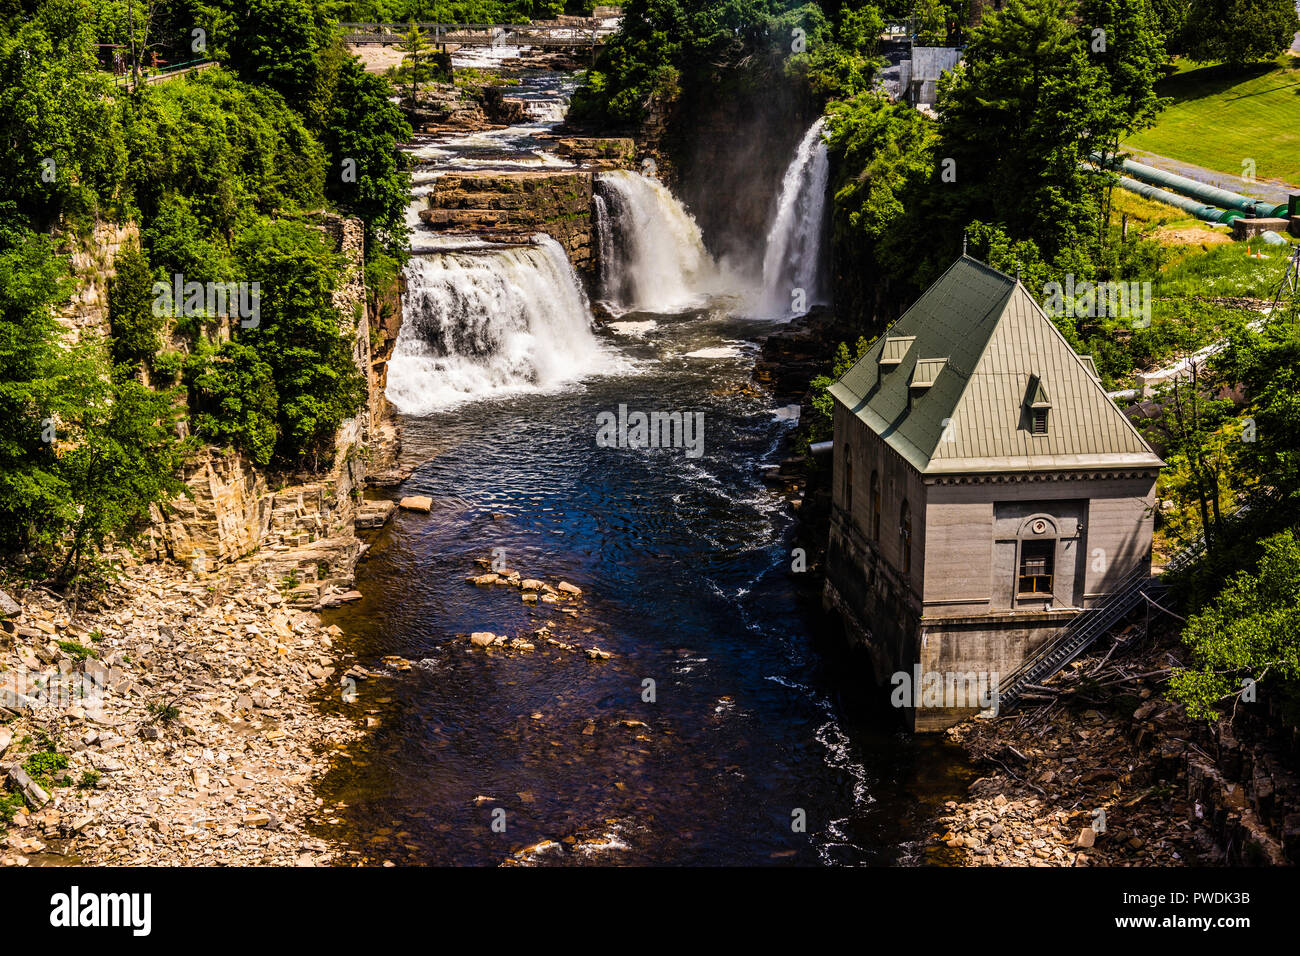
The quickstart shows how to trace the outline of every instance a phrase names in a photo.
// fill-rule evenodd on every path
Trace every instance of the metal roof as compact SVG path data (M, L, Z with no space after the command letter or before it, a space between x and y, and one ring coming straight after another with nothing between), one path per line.
M1150 468L1164 464L1122 412L1105 394L1103 387L1019 281L965 255L955 262L829 391L920 472L931 475L1117 467ZM1032 376L1039 379L1034 392L1052 396L1047 435L1030 434L1030 389ZM926 356L948 356L930 388L909 388L911 377ZM897 366L879 361L900 347L891 343L911 337Z

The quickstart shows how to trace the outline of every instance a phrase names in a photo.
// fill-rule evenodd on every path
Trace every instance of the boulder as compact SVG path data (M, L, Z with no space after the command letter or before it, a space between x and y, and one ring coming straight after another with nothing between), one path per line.
M0 590L0 618L16 617L22 614L22 606L16 602L13 598L4 591Z
M432 508L432 499L428 496L408 496L401 499L398 504L398 507L407 510L419 511L425 513L431 512Z
M49 801L50 797L20 766L14 765L9 769L8 778L13 785L33 807L41 807Z

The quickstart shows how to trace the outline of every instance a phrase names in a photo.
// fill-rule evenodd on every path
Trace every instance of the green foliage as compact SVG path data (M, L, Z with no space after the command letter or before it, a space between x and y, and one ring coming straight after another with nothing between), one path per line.
M859 337L851 354L847 343L841 342L837 348L830 374L816 376L810 381L811 405L814 413L809 424L808 440L813 443L827 440L832 437L834 400L827 390L867 353L874 341Z
M70 348L49 309L67 295L66 262L56 257L48 239L16 230L0 240L0 344L0 520L0 546L9 551L33 542L43 546L46 556L65 555L59 577L65 581L78 572L87 546L101 546L109 536L122 532L145 515L150 504L172 498L184 488L174 475L185 452L173 433L178 413L173 396L154 392L126 374L114 375L104 342L90 339Z
M1300 676L1300 543L1289 528L1265 539L1257 571L1241 571L1231 578L1210 606L1189 620L1182 639L1193 651L1193 666L1175 672L1171 679L1172 697L1184 704L1192 716L1213 721L1220 715L1215 705L1241 691L1243 677L1259 682L1267 676L1276 679L1294 695Z
M1250 63L1272 59L1290 47L1295 34L1300 28L1293 0L1192 0L1182 34L1183 47L1189 58L1199 62L1224 62L1233 67L1242 67Z
M407 234L405 211L409 201L410 177L405 171L406 162L397 145L411 140L412 129L397 106L389 101L393 89L384 79L365 72L358 61L352 58L342 67L331 105L323 143L330 161L325 194L341 208L360 216L366 222L368 246L382 245L391 253L403 248Z
M827 137L830 150L835 159L831 214L837 259L854 264L840 284L849 301L863 301L893 276L911 276L915 266L914 238L904 219L933 187L934 172L932 150L936 127L925 116L902 103L890 103L882 94L866 93L845 101L832 102L828 108ZM862 270L861 263L871 263L873 268Z
M173 394L154 391L130 376L114 375L103 342L90 340L68 350L66 363L60 371L58 476L66 495L58 513L60 522L37 529L36 536L45 544L47 553L62 546L65 555L56 577L63 583L76 576L89 549L101 549L110 538L138 527L147 518L149 505L168 502L187 490L176 475L189 450L187 444L178 440L175 430L181 413Z
M20 793L5 793L0 790L0 825L7 826L13 822L14 815L25 808L26 802Z
M246 79L265 85L278 92L293 106L310 111L311 100L320 98L325 55L332 39L331 28L323 7L308 0L241 0L232 6L234 33L229 45L228 56L230 64Z
M51 521L60 504L64 489L57 472L52 440L58 388L51 374L60 360L61 330L50 312L54 303L65 300L70 290L67 261L57 256L48 238L20 230L0 230L0 549L10 550L23 546L33 526Z
M150 701L147 705L147 710L155 722L159 723L168 724L180 717L180 710L175 701Z
M1248 434L1252 440L1243 442L1241 450L1249 471L1280 490L1286 497L1300 489L1300 333L1291 325L1277 322L1257 332L1243 325L1232 331L1227 346L1217 359L1216 366L1224 380L1241 383L1248 397L1246 416L1251 428Z
M259 322L213 352L205 346L197 352L186 375L194 393L196 432L208 440L235 445L263 465L277 455L290 463L309 457L318 459L327 452L327 442L342 421L354 413L364 397L364 381L353 363L349 341L342 335L332 295L342 269L341 258L328 249L318 231L299 223L262 221L239 235L235 253L248 281L260 282Z
M108 316L112 338L110 345L112 358L115 364L127 363L134 366L153 357L160 345L159 332L163 324L163 316L154 309L153 275L147 258L137 244L131 243L121 249L114 260L115 275L110 279L108 291Z
M190 387L195 433L214 443L240 448L255 464L266 465L271 461L276 447L278 403L274 372L254 348L239 341L226 342L216 349L200 339L187 367L187 383Z
M43 228L65 213L92 216L116 203L121 185L121 172L126 160L120 128L113 121L113 107L106 78L95 72L93 29L87 0L47 0L33 18L8 35L0 32L0 162L6 173L0 180L0 207L12 202L14 212Z
M75 641L67 640L58 642L58 647L65 653L81 661L97 656L94 650L83 645Z
M618 123L640 121L655 95L672 98L677 90L681 64L692 57L687 53L703 46L703 38L689 28L685 4L675 0L630 0L623 8L623 21L620 29L601 50L595 65L587 74L583 86L574 93L570 112L574 117Z
M1044 260L1080 275L1090 274L1089 255L1096 249L1095 226L1101 213L1099 178L1081 167L1095 143L1095 131L1110 120L1111 106L1104 95L1106 84L1103 69L1091 62L1080 33L1068 18L1071 10L1062 0L1011 0L1001 12L987 12L966 51L964 64L940 86L941 125L935 155L953 163L954 181L942 184L946 203L959 222L979 221L1002 224L1010 238L1032 240ZM951 259L957 236L945 244L943 259Z
M71 778L65 774L70 759L65 755L55 751L53 742L48 742L47 748L28 757L23 764L24 771L47 792L57 786L68 786L72 783Z
M128 179L145 226L152 238L162 232L153 228L155 218L168 217L197 220L198 225L185 223L180 232L187 236L214 236L227 241L256 215L319 208L323 203L325 152L299 116L276 93L243 84L222 70L209 70L184 82L167 83L141 90L139 102L125 119L130 158ZM172 264L150 244L154 262L166 268ZM186 279L200 276L186 272Z

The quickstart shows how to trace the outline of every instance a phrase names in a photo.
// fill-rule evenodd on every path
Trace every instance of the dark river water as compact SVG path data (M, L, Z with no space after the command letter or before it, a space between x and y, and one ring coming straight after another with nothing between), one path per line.
M362 600L325 615L345 631L338 649L381 676L358 683L356 702L342 703L337 686L321 704L373 725L337 759L322 786L321 834L345 842L358 862L377 864L897 864L944 862L927 841L943 801L961 795L971 773L952 747L906 736L842 656L821 611L817 582L791 570L794 509L760 478L787 453L794 417L750 384L756 337L773 326L732 315L745 310L734 291L703 297L714 305L673 314L627 312L592 334L581 293L559 247L493 252L478 242L432 235L418 224L419 199L447 171L564 168L545 135L563 115L573 76L526 71L509 92L528 101L537 121L510 129L417 138L412 247L403 333L389 371L389 397L403 409L403 455L416 470L395 495L430 495L432 513L398 512L356 570ZM633 176L609 184L630 272L644 300L679 300L712 269L697 230L669 193ZM597 415L631 411L703 413L703 454L680 448L605 447L597 441ZM524 576L581 587L581 599L527 605L516 587L477 587L466 580L495 556ZM531 641L534 650L473 647L466 635L483 630ZM409 671L384 666L390 654L413 662Z
M937 741L910 738L867 701L861 677L837 664L814 586L790 570L791 507L761 482L761 466L778 462L792 422L747 388L757 324L700 310L676 316L623 315L639 335L600 331L602 343L632 369L550 391L462 404L444 412L403 418L405 460L419 465L399 492L432 496L432 514L401 512L376 538L356 577L365 599L326 615L345 630L341 648L384 676L360 683L349 713L381 722L338 760L322 787L329 836L346 840L361 862L409 864L886 864L943 862L923 845L943 801L961 794L971 774L952 749ZM637 409L704 413L704 453L597 446L596 415L622 405ZM515 587L476 587L466 581L495 550L523 576L577 584L584 594L575 602L527 605ZM473 648L463 636L476 630L527 637L534 651ZM384 670L385 655L398 655L416 664L409 672ZM543 626L571 652L529 637ZM590 646L609 652L607 661L587 658Z

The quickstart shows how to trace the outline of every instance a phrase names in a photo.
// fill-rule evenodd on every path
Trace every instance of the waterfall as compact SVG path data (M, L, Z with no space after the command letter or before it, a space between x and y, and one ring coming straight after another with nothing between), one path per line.
M822 243L829 172L828 150L821 136L825 122L820 118L803 137L784 176L776 215L767 238L763 264L763 287L759 310L763 316L785 317L806 312L811 305L825 301L822 274ZM796 289L803 289L804 308L797 310L793 307Z
M597 190L593 195L593 206L595 219L598 259L598 286L602 300L611 300L613 296L613 280L612 275L615 269L615 242L607 205L603 196Z
M708 295L721 291L718 268L705 248L700 228L679 201L658 181L630 171L619 170L601 173L597 178L597 230L601 245L602 297L618 310L679 311L701 304ZM610 238L610 254L607 259L604 247L606 233Z
M387 396L401 412L421 414L475 398L554 386L608 367L611 361L593 335L591 309L563 249L552 238L538 234L531 245L499 246L413 256L405 269L406 291L402 299L403 321L389 369Z

